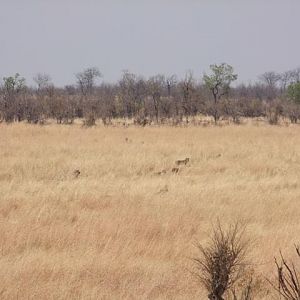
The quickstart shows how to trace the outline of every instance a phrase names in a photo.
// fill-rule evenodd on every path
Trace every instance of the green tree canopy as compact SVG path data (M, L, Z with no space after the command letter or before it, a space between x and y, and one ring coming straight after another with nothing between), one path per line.
M230 87L231 83L236 80L238 76L234 72L233 67L225 63L219 65L215 64L210 66L211 71L211 75L204 74L203 79L205 84L212 93L214 100L214 105L212 109L212 115L214 120L216 124L220 116L218 105L218 100L220 100L222 96L228 94Z
M13 76L5 77L3 79L4 83L4 87L5 91L8 96L12 95L21 91L26 87L25 82L25 78L22 77L21 78L19 73L17 73Z
M289 99L295 102L296 103L300 104L300 82L295 83L291 84L290 84L287 91Z
M231 83L237 79L237 74L234 74L234 70L233 67L225 63L221 63L223 64L217 65L218 64L210 65L211 73L211 75L204 74L203 78L204 82L207 87L211 90L215 99L215 100L219 99L224 95L228 93Z

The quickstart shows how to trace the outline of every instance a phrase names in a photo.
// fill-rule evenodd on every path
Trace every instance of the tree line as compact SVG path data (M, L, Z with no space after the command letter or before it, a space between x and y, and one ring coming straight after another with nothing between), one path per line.
M0 122L15 122L26 121L33 124L42 124L48 119L55 119L58 124L72 124L75 118L81 118L86 126L94 126L97 120L102 120L104 125L112 125L114 120L131 120L136 124L142 126L153 124L168 124L177 125L187 123L200 124L208 119L215 123L225 119L238 124L242 118L266 118L270 124L277 124L281 118L288 118L292 123L296 123L300 118L300 68L281 73L267 72L259 76L259 80L253 84L242 84L231 86L238 78L232 66L225 63L212 65L208 73L198 80L194 76L192 72L187 72L184 78L178 79L176 75L166 76L160 74L147 78L125 71L119 81L115 83L107 83L101 82L102 75L98 68L88 68L75 75L76 83L73 85L68 85L63 88L55 87L49 75L40 73L33 78L36 86L32 87L27 86L25 79L18 73L12 76L4 77L0 87ZM207 117L200 120L199 115Z

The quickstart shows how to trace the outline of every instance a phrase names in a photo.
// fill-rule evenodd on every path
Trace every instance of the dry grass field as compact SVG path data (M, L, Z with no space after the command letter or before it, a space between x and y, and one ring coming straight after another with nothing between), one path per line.
M299 242L300 222L300 126L263 126L245 125L241 126L174 128L106 128L99 126L87 129L77 125L67 126L50 125L41 127L22 124L1 125L0 132L0 299L205 299L206 295L190 272L191 264L190 257L196 256L195 241L204 242L208 238L211 226L218 218L224 225L236 220L248 221L247 234L255 242L250 256L256 275L270 277L275 271L273 259L280 249L289 257L293 257L293 244ZM175 167L175 160L190 157L190 163L180 166L177 175L170 170ZM73 173L77 168L81 172L77 178Z

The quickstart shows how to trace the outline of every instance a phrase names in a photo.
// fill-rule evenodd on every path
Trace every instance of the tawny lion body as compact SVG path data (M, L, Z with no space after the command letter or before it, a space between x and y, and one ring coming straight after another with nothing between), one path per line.
M177 163L175 164L179 166L180 165L187 165L188 161L189 163L190 158L186 158L183 160L178 160L174 163Z

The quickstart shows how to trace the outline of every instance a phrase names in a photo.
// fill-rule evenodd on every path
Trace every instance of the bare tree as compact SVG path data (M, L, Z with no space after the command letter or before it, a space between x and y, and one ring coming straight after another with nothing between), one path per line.
M171 95L172 90L174 86L175 86L177 82L177 78L176 75L172 75L168 77L167 76L166 83L167 83L168 97L172 96Z
M268 71L270 72L266 72L259 76L259 78L263 84L265 84L267 88L267 97L269 100L273 100L276 97L277 93L277 84L279 81L281 77L280 74L277 73L273 71Z
M112 117L113 118L117 116L116 111L115 101L116 95L116 91L115 91L113 86L108 84L103 84L97 93L100 98L99 109L99 115L101 118L105 126L111 124Z
M285 72L281 74L280 73L280 77L279 79L281 87L281 91L284 92L286 91L287 87L291 82L293 78L293 71L287 71Z
M81 72L76 74L77 82L82 94L82 95L87 96L92 94L96 81L98 78L102 77L102 75L98 68L94 67L90 68L88 68Z
M280 80L280 74L276 73L273 71L268 71L270 72L266 72L261 75L260 76L261 81L268 85L270 87L274 88L279 80Z
M96 80L102 76L98 68L94 67L92 68L88 68L81 72L76 74L77 83L83 97L80 100L80 106L83 112L84 119L84 124L87 126L92 126L96 124L97 112L96 114L97 100L95 97L94 93L96 82Z
M150 78L147 83L148 89L153 101L153 105L156 121L156 123L159 123L159 114L161 106L161 99L163 92L163 91L165 84L166 81L164 76L162 75L157 75Z
M182 104L181 102L183 112L186 119L186 123L188 123L188 118L191 114L192 110L192 107L193 95L195 91L195 80L192 71L188 71L185 76L184 80L180 83L180 87L182 92Z
M37 73L33 78L34 82L37 84L38 90L41 90L49 88L47 87L54 85L51 83L51 79L50 75L43 73Z
M118 90L119 90L118 96L120 100L119 107L120 114L122 114L127 117L131 118L138 114L144 114L145 103L144 101L147 93L146 86L144 79L135 75L135 74L124 71L122 78L119 82ZM142 116L143 118L147 116Z

